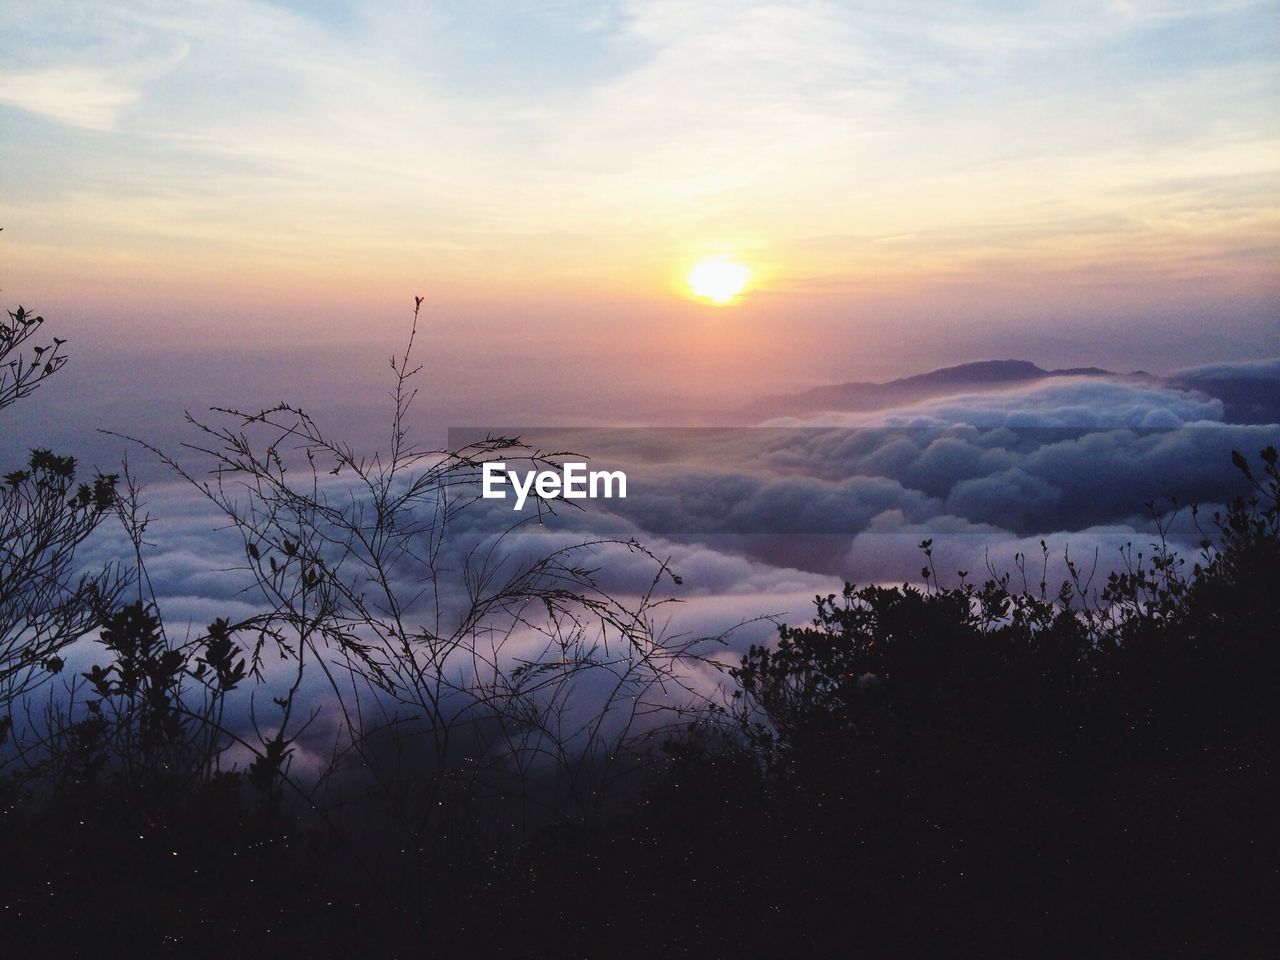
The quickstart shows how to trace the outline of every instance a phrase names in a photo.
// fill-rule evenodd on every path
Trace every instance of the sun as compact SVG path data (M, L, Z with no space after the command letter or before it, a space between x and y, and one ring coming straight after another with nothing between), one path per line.
M718 305L727 305L734 302L745 289L751 277L750 269L723 256L705 258L692 266L686 276L686 282L694 295Z

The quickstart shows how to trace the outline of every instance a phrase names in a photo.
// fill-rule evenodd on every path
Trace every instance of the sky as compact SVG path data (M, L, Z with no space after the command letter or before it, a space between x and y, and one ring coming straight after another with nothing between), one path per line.
M231 393L256 382L246 358L276 357L284 368L315 350L337 350L353 364L348 380L369 383L406 331L413 295L424 295L446 418L457 423L487 395L562 416L597 401L605 411L736 401L783 386L898 376L958 361L1013 355L1047 364L1159 369L1280 354L1280 4L1266 0L918 3L743 2L277 2L230 0L176 4L7 0L0 9L0 284L6 297L56 315L85 360L149 357L181 381L216 367ZM749 266L753 283L733 308L694 301L681 280L691 263L715 254Z

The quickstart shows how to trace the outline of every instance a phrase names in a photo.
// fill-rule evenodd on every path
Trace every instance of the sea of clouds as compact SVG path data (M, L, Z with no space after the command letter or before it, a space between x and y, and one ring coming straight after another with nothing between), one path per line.
M573 430L557 436L598 466L629 471L626 501L589 501L582 510L560 503L555 515L523 522L513 535L510 502L478 502L455 520L449 542L455 570L480 545L518 563L541 552L584 539L637 540L669 561L684 583L672 592L683 601L673 616L680 630L714 633L763 613L805 619L813 595L836 589L846 580L885 582L920 580L920 540L932 538L941 573L1009 568L1016 553L1039 554L1041 539L1049 545L1054 575L1064 575L1063 553L1112 570L1126 542L1146 549L1162 521L1177 546L1194 553L1213 511L1247 489L1230 460L1234 449L1249 455L1280 440L1280 426L1225 423L1221 402L1203 394L1140 382L1083 377L1046 381L1018 389L965 393L875 413L819 413L808 419L721 430ZM153 516L146 559L151 586L174 622L204 623L216 616L245 617L261 602L245 569L244 546L216 509L182 481L152 483L144 495ZM586 551L606 588L632 596L650 587L652 565L620 544L604 542ZM107 530L91 544L90 561L120 552L121 536ZM1274 376L1277 364L1232 365L1232 375ZM1198 523L1172 500L1203 505ZM760 626L743 632L743 640L760 638Z
M540 518L513 514L510 501L476 501L454 519L440 554L438 590L420 607L423 619L461 617L469 601L467 565L482 555L497 573L511 572L553 550L580 544L574 560L595 571L600 588L619 597L635 599L654 589L655 559L627 543L635 539L681 578L659 580L657 594L678 601L658 608L652 627L671 641L708 636L711 660L731 665L748 645L773 638L778 620L798 623L811 618L813 597L839 591L845 582L919 583L924 559L919 543L932 540L934 565L943 586L1012 571L1015 584L1056 592L1071 558L1093 586L1163 538L1192 560L1212 528L1212 513L1249 488L1230 460L1234 450L1252 457L1266 445L1280 445L1280 425L1226 423L1222 402L1203 393L1140 381L1073 376L1013 389L961 393L875 413L827 412L752 428L544 431L531 438L541 449L571 449L598 467L628 471L628 499L587 501L582 509L562 501ZM151 482L142 494L151 517L144 554L147 581L172 635L195 634L216 617L244 619L265 607L249 569L243 541L222 513L185 480ZM86 546L82 559L92 565L129 555L124 534L107 525ZM360 501L345 477L325 478L320 490L335 503ZM1276 363L1232 365L1230 377L1274 377ZM72 657L76 667L102 658L92 639ZM393 583L405 597L419 594L422 584L409 575ZM319 685L305 694L319 708L326 694ZM716 682L709 666L698 681L707 690Z

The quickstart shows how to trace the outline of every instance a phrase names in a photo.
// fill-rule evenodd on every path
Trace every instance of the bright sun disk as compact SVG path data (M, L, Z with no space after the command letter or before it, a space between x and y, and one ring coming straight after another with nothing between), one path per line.
M718 305L724 305L733 301L745 288L750 278L750 270L745 266L722 257L709 257L698 262L689 269L686 278L689 287L696 296L710 301Z

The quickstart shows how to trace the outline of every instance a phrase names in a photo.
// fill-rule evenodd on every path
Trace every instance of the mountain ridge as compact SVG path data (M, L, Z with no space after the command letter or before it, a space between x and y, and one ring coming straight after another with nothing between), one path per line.
M1093 376L1124 376L1098 367L1087 367L1047 370L1028 360L1000 359L967 362L885 382L854 381L816 387L798 393L769 396L749 405L745 412L756 415L781 416L835 409L851 411L876 410L900 404L920 401L958 387L988 387L1011 386L1051 377L1084 375Z
M1280 423L1280 381L1244 377L1201 378L1184 374L1164 378L1141 370L1123 373L1095 366L1047 369L1031 361L1011 358L967 362L884 382L855 381L818 386L800 392L764 397L744 407L741 414L758 419L803 415L827 411L868 412L917 403L963 390L1011 388L1053 378L1078 376L1142 381L1154 385L1198 392L1223 401L1226 420L1236 423Z

